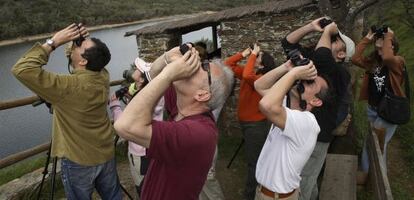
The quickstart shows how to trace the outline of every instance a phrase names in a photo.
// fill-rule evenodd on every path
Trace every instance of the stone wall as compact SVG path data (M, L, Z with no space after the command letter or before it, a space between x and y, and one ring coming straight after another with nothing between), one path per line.
M179 45L181 42L181 34L179 33L175 33L171 34L161 34L145 35L137 36L138 51L138 55L143 59L148 62L151 62L161 55L166 51L174 47Z
M252 43L257 41L261 47L261 49L270 52L276 59L276 63L281 64L285 59L281 46L281 41L287 34L320 16L317 7L307 7L297 10L284 13L268 15L262 14L258 14L230 21L223 21L221 24L221 36L222 56L225 58L245 49ZM313 42L317 42L314 39Z

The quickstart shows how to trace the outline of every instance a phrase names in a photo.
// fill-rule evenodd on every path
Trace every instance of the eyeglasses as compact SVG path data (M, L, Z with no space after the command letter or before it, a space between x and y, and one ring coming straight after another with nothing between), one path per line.
M208 81L210 93L211 93L211 86L212 82L211 79L210 64L208 60L204 60L202 63L202 69L207 72L208 76Z

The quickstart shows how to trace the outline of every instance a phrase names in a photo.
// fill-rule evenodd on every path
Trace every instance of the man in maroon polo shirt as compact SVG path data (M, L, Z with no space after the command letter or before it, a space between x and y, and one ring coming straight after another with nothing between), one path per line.
M217 140L218 131L215 125L214 119L210 111L223 104L230 91L230 81L233 74L225 67L221 67L219 63L201 63L197 51L192 48L182 56L177 46L160 57L153 64L151 70L151 76L155 76L151 82L135 96L126 108L123 114L115 124L115 128L120 136L143 146L147 148L147 155L151 161L144 183L141 200L154 199L198 199L199 194L206 179L207 173L211 166ZM165 93L165 105L171 119L170 121L154 121L151 116L157 101Z

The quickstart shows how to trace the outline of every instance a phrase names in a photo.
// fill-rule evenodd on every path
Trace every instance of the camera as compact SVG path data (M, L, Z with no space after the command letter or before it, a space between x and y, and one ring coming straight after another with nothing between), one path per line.
M252 51L254 48L254 43L253 43L249 45L249 47Z
M306 65L310 63L310 60L307 58L301 58L301 52L297 49L293 49L288 52L288 59L290 59L292 63L295 67L297 66L301 66ZM312 83L315 81L313 80L306 80L307 83Z
M78 38L72 41L78 46L81 46L82 42L86 39L80 34L79 38ZM77 26L78 30L81 28L78 23Z
M126 70L123 71L123 77L128 83L132 83L136 80L133 79L133 73L134 73L136 69L131 65L130 69Z
M383 25L383 26L377 29L375 25L374 25L372 26L371 27L371 32L374 33L375 37L379 38L384 36L384 34L388 32L388 27L387 25Z
M123 99L123 97L127 94L129 89L128 86L123 86L125 87L122 87L119 89L115 91L115 95L117 99Z
M301 57L301 52L297 49L293 49L288 52L288 59L290 59L293 65L296 66L301 66L306 65L310 63L310 60L307 58L301 58L300 55Z
M319 22L319 24L322 29L328 25L333 22L333 21L327 18L322 18Z
M194 46L194 44L190 42L189 43L185 43L181 45L180 45L179 49L182 55L184 55L189 49L190 51L190 46L189 48L187 44L190 44L193 48Z

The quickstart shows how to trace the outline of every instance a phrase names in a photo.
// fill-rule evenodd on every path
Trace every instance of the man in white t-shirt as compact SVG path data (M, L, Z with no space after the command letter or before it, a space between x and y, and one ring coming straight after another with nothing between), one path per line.
M311 61L308 65L293 67L290 60L264 75L255 82L255 88L263 97L259 103L260 111L273 123L268 136L260 154L256 170L256 178L259 185L256 192L256 200L277 199L298 199L301 171L313 151L320 128L312 112L322 109L330 94L328 83L325 79L317 75L317 70Z

